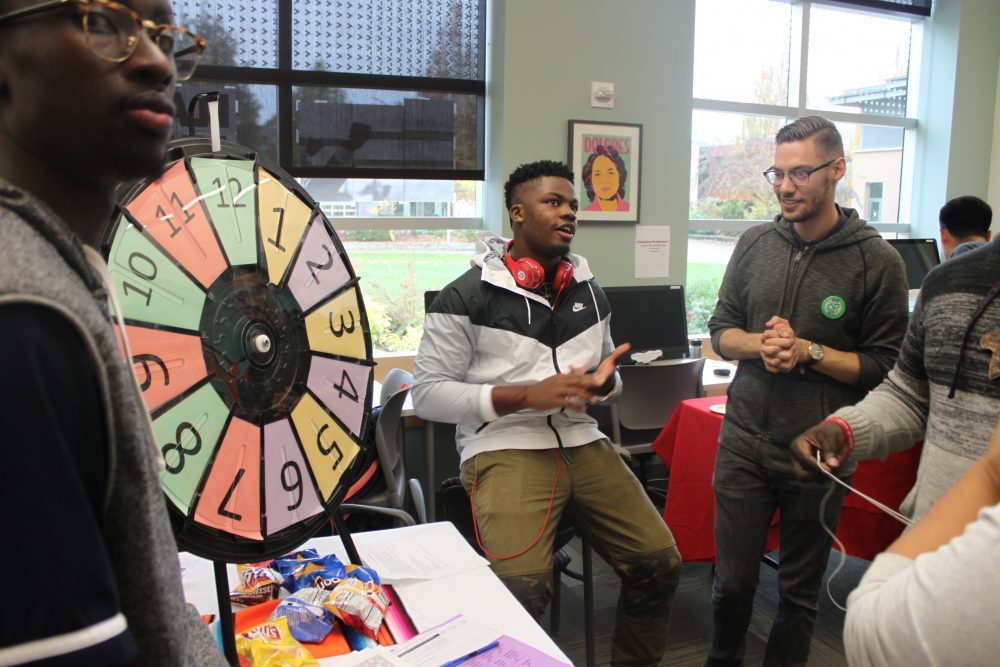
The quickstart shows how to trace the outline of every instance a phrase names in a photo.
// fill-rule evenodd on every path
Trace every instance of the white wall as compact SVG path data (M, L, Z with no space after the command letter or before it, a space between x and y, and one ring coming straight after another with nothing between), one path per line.
M996 211L993 229L1000 229L996 219L1000 217L1000 63L998 63L998 72L996 100L994 110L994 120L990 168L990 174L987 192L988 196L987 200Z
M927 26L924 55L925 70L920 94L918 134L922 142L917 154L912 222L915 236L934 237L938 235L938 211L947 200L960 195L987 196L998 85L998 64L1000 60L1000 4L997 0L935 0L933 14Z

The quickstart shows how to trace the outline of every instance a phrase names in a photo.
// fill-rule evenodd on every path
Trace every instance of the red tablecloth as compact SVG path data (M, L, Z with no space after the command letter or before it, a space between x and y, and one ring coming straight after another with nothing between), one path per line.
M683 559L690 561L711 561L715 559L714 526L714 495L711 484L723 415L710 411L710 406L726 403L725 397L707 397L682 401L652 446L670 470L664 518L672 531ZM848 494L841 513L837 534L849 554L869 560L882 551L901 533L904 526L855 494ZM915 481L921 448L919 445L890 456L886 461L872 460L860 463L853 478L852 486L883 503L897 509ZM768 538L768 552L778 547L777 513Z

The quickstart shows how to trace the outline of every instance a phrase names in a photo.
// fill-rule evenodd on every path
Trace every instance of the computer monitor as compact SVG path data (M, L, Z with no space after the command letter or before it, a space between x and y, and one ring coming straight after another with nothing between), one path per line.
M616 345L628 342L632 345L628 358L637 353L659 350L662 354L657 359L680 359L688 354L687 317L683 285L661 285L654 286L604 287L611 306L611 336ZM637 361L632 359L623 359L624 363Z
M919 290L926 275L932 268L940 263L940 257L938 252L936 239L930 238L923 238L919 239L897 239L887 240L890 245L896 249L904 260L908 287L909 290Z

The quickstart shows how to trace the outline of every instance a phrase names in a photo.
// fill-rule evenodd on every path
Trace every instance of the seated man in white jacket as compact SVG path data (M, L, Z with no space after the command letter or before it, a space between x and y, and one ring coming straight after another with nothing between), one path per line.
M416 363L412 396L417 415L429 420L455 423L462 482L470 496L480 544L498 575L532 615L540 616L552 595L552 550L557 525L566 514L623 580L613 641L613 665L656 665L664 654L669 616L680 573L680 558L672 535L625 463L585 410L587 405L618 390L617 359L629 346L613 347L609 331L610 306L583 257L569 253L577 228L573 173L563 163L544 161L519 166L505 184L505 199L514 236L509 243L498 237L480 238L472 268L442 290L428 311Z
M844 632L845 649L850 666L905 666L909 667L959 665L970 667L996 665L1000 659L1000 635L997 631L996 603L1000 596L1000 571L996 563L1000 534L1000 433L997 429L988 452L976 462L949 492L914 526L875 559L856 590L849 597Z

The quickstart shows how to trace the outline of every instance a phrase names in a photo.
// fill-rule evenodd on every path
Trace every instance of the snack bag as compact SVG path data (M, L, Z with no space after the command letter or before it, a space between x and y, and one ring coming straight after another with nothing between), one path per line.
M271 562L270 567L276 571L282 576L284 580L289 580L295 572L304 566L305 562L318 559L320 554L314 549L305 549L300 551L291 553L275 559Z
M271 565L283 578L282 585L290 592L295 592L303 588L311 587L329 590L346 577L346 571L340 560L334 555L320 556L314 549L307 549L274 560Z
M260 625L238 636L236 642L237 653L248 659L253 667L318 667L320 663L291 635L286 618L280 618Z
M330 591L316 588L304 588L284 599L275 609L270 616L270 620L284 617L287 621L289 629L293 637L300 642L313 643L321 643L332 630L333 622L323 605L330 597Z
M369 568L349 564L346 569L348 577L336 585L329 600L323 606L350 627L370 638L375 639L382 622L388 603L388 599L381 586L377 573Z
M278 598L281 576L263 563L253 563L251 564L237 564L237 571L241 582L230 594L231 603L238 607L249 607Z

